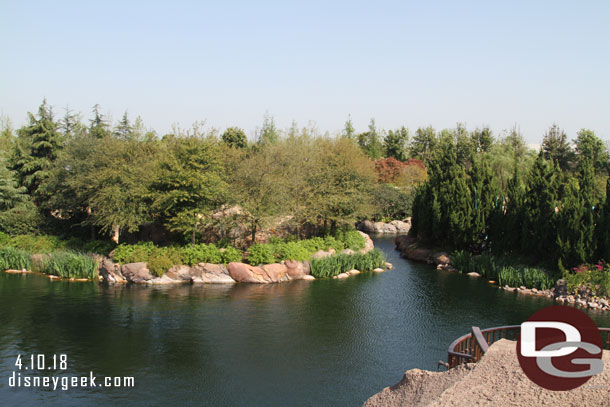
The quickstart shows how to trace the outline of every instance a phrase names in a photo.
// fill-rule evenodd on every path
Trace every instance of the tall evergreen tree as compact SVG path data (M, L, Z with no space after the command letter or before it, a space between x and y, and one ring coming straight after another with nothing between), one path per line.
M237 127L230 127L226 129L221 138L224 143L233 148L237 148L241 149L247 147L247 138L245 132L241 129Z
M491 219L498 199L498 191L493 177L493 173L488 161L483 157L478 157L474 161L469 173L470 177L469 182L470 191L472 195L473 205L472 222L468 225L470 228L469 234L471 244L478 248L482 247L489 237Z
M568 169L569 164L573 157L573 153L570 145L567 139L567 134L554 123L549 130L545 133L542 144L542 149L544 152L545 158L557 162L562 170Z
M610 263L610 177L608 177L606 183L606 193L605 202L600 205L598 221L596 226L595 235L595 239L597 243L597 257Z
M267 112L264 116L263 124L258 137L258 142L260 145L275 144L279 139L279 132L275 124L273 116Z
M52 112L45 99L40 106L36 116L28 112L29 124L19 129L18 134L19 139L13 156L11 160L13 169L17 171L18 177L21 185L25 186L30 194L34 196L35 200L39 200L43 198L37 195L39 187L49 175L49 169L52 163L57 157L59 152L63 146L63 141L61 136L57 130L57 123L54 122Z
M341 135L349 139L354 139L355 137L355 130L353 126L352 120L350 115L345 123L343 131Z
M359 134L357 138L357 142L362 149L370 158L375 159L380 159L383 155L383 145L380 138L375 122L374 118L371 118L367 132Z
M94 118L90 121L89 134L95 138L101 139L110 135L109 125L100 111L100 107L97 103L93 108Z
M384 139L384 149L386 157L393 157L400 161L406 161L408 157L407 152L407 146L409 138L409 134L407 129L404 126L394 131L390 129Z
M556 164L546 159L542 151L538 156L529 174L526 191L526 198L524 204L522 228L522 252L537 256L541 256L557 260L556 231L558 204L558 190L561 174Z
M428 167L434 156L438 143L438 138L435 131L431 126L426 128L418 128L411 142L410 151L411 157L419 159Z
M113 136L120 139L125 140L133 140L135 139L134 135L133 128L129 120L127 111L125 111L123 116L121 120L115 127L113 131Z

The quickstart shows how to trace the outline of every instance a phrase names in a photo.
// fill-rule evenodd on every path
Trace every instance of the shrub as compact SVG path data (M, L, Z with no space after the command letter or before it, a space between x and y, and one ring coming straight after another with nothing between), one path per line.
M276 250L275 249L276 258L281 261L282 260L290 260L305 261L310 259L313 253L307 249L306 245L305 245L300 242L289 242L287 243L283 243L278 245L274 245Z
M534 268L524 268L523 271L523 277L524 285L529 288L535 288L541 290L546 290L552 288L554 285L554 281L548 276L546 272L540 269Z
M97 274L97 262L91 257L77 252L69 251L57 251L50 254L46 260L40 265L40 271L47 274L59 276L63 278L81 278L94 279Z
M146 242L144 243L140 243L133 245L123 244L125 243L119 245L114 249L113 258L116 261L124 264L129 263L142 262L146 262L155 247L152 242Z
M212 244L209 245L203 244L186 246L180 249L182 263L185 264L192 265L200 263L215 263L217 264L222 262L222 254L219 248Z
M233 247L226 247L224 251L222 252L221 253L222 259L222 263L226 264L230 262L241 262L242 260L242 252L237 249Z
M254 244L249 248L248 253L248 262L252 265L267 264L274 263L275 259L273 248L273 246L268 244Z
M0 212L0 231L13 235L33 233L39 230L43 222L43 220L37 208L33 204L28 202L17 206L8 210Z
M148 258L147 265L148 269L155 275L160 277L175 264L168 256L161 254L156 254Z
M82 246L83 251L91 253L101 254L104 255L108 255L116 246L112 241L106 240L94 240L84 243Z
M60 249L65 247L65 243L59 238L55 236L41 235L40 236L34 235L20 235L10 238L8 244L9 246L35 253L49 253L55 250Z
M365 239L356 229L351 231L343 232L340 238L344 243L346 248L356 251L365 248Z
M4 271L5 270L10 269L23 270L21 269L31 270L32 265L31 260L30 253L24 250L19 249L11 247L0 248L0 270Z

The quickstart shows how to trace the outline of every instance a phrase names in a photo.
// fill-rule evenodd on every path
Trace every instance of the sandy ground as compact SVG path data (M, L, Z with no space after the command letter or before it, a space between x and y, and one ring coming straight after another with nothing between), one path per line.
M525 376L519 365L515 350L515 341L501 340L492 345L482 359L476 364L458 367L447 372L432 372L415 369L407 371L401 381L395 385L384 389L365 402L364 407L407 406L562 406L610 406L610 351L603 351L604 372L594 377L581 387L568 391L548 391L534 384Z

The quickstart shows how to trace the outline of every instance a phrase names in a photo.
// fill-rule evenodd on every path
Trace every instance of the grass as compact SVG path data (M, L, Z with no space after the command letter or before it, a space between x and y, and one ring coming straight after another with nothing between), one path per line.
M79 278L94 279L97 275L97 262L91 257L81 253L70 251L57 251L50 254L46 259L41 262L39 271L46 274L55 275L64 278Z
M310 261L311 273L315 278L329 278L348 271L354 269L361 271L371 271L376 268L385 266L385 258L382 251L375 249L365 254L357 253L352 255L342 254L330 256L318 259L314 259Z
M11 247L0 248L0 270L4 271L9 269L20 270L24 269L31 270L32 265L30 253L24 250L19 249Z

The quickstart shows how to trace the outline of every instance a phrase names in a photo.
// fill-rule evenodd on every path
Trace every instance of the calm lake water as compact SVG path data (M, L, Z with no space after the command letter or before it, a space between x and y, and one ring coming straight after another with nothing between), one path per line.
M547 299L506 293L479 279L435 270L431 267L403 260L394 249L392 238L377 238L375 243L395 266L393 271L377 274L365 274L342 280L299 281L268 286L243 284L228 286L199 285L174 287L106 286L95 283L50 282L46 277L0 274L0 405L91 406L209 405L234 406L358 406L374 393L400 380L405 370L413 368L436 369L438 360L446 361L448 345L457 337L467 333L472 325L487 327L520 323L538 309L553 304ZM28 365L31 354L46 354L47 363L54 353L68 355L67 371L44 371L41 375L82 376L135 376L135 387L126 389L71 389L67 391L9 387L9 377L18 369L13 365L19 353ZM590 312L591 317L601 326L610 327L610 315ZM22 376L33 374L22 370Z

